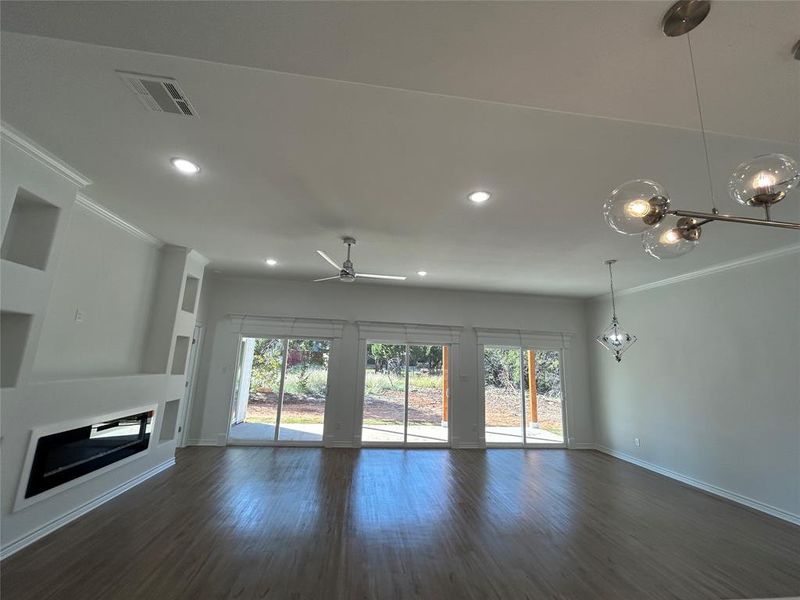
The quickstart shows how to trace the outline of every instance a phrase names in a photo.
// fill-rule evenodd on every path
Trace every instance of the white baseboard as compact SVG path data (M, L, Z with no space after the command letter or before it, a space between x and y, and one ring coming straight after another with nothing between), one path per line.
M454 441L452 445L452 449L485 449L485 445L478 442L458 442Z
M175 458L173 457L149 469L143 473L116 487L88 502L57 518L28 534L4 546L0 551L0 560L7 558L20 550L96 508L175 464Z
M187 446L218 446L217 440L213 439L189 439L186 443Z
M800 515L795 514L742 495L693 478L616 450L600 445L595 445L595 449L609 455L665 476L706 492L784 520L800 526Z
M568 447L568 449L575 450L592 450L596 449L595 444L590 442L572 442Z
M326 440L324 446L327 448L357 448L361 446L359 445L357 446L354 442L346 440Z

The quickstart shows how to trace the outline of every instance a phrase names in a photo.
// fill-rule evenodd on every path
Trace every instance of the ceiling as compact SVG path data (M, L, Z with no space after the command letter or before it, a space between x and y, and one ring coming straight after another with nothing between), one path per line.
M643 254L638 240L613 234L601 219L603 197L622 181L643 176L662 182L679 208L708 210L710 200L686 37L666 39L657 26L669 2L416 2L335 2L204 3L168 2L2 2L1 118L93 179L87 193L92 199L167 242L197 248L223 273L305 279L321 277L332 271L313 251L320 248L337 258L344 254L337 238L352 234L360 241L353 253L357 271L409 275L406 285L582 296L602 294L607 285L602 258L620 258L614 278L627 288L800 242L797 232L711 223L696 251L676 261L656 261ZM709 18L691 35L717 202L723 212L752 215L752 210L734 205L725 192L728 175L739 162L760 153L781 151L800 158L800 64L789 53L800 29L800 2L715 2ZM148 112L115 74L115 68L176 78L199 113L197 120ZM198 177L181 177L168 166L172 156L190 157L203 167ZM776 206L774 219L800 219L800 193ZM484 205L471 205L465 195L474 189L491 189L494 197ZM280 261L274 270L262 264L267 255Z

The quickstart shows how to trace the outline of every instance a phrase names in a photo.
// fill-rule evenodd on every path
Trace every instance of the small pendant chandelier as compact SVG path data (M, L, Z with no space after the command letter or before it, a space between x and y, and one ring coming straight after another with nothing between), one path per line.
M595 339L603 346L614 353L615 360L619 363L622 359L622 354L636 342L637 337L624 331L619 324L616 312L613 280L612 265L616 263L617 259L609 259L604 262L608 267L609 272L612 307L612 318L610 326L606 329Z

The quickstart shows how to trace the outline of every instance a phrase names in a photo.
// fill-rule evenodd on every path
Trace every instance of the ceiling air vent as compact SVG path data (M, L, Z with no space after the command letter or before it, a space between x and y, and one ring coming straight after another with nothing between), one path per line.
M156 112L163 112L192 117L198 115L175 79L170 78L123 71L115 71L124 80L135 94L149 110Z

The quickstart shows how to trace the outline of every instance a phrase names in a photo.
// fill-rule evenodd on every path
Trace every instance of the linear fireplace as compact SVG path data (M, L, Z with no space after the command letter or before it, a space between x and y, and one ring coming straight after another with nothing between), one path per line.
M153 426L154 406L127 414L123 413L101 418L85 424L67 429L49 427L45 429L34 431L26 462L27 482L24 487L24 493L18 500L26 501L50 491L54 493L71 482L97 472L146 451L149 447Z

